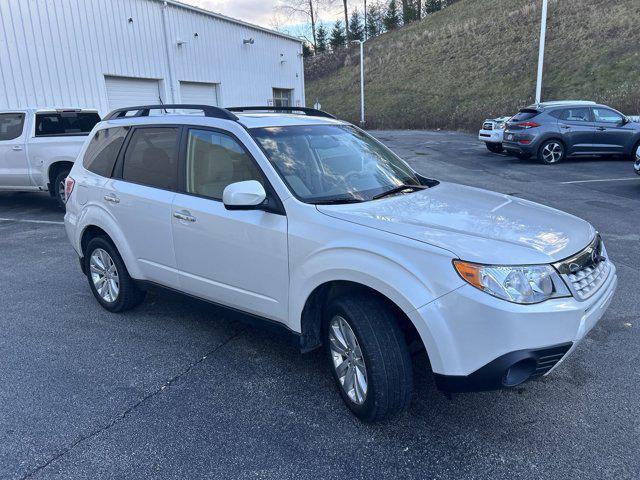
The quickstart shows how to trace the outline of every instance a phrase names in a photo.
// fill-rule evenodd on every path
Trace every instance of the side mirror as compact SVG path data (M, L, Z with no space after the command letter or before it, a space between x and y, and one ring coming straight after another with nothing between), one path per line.
M244 210L257 209L262 205L266 198L266 193L264 187L258 181L252 180L233 183L227 186L223 192L223 203L228 210Z

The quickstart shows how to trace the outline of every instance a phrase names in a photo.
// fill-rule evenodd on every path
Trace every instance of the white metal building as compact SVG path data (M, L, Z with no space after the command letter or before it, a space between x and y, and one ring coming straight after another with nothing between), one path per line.
M304 75L301 43L298 39L174 1L150 0L0 0L0 109L43 106L96 108L103 114L117 107L145 104L170 103L202 103L226 106L257 104L304 106Z

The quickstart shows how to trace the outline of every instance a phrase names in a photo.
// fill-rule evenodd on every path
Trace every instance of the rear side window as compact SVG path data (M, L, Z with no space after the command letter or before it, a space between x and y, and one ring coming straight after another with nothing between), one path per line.
M525 109L521 110L515 115L510 119L510 122L520 122L529 120L533 118L539 114L540 113L536 110L530 109Z
M587 122L591 121L589 108L583 108L569 108L557 110L551 113L552 116L561 120L570 121L582 121Z
M0 115L0 141L6 141L13 140L21 136L23 129L25 117L25 113L4 113Z
M177 190L178 181L177 177L178 153L180 129L175 127L156 127L152 128L139 128L135 129L128 144L124 157L123 180L168 190Z
M88 112L62 112L58 113L42 113L36 115L36 126L35 133L36 137L56 136L87 135L100 120L100 116L96 113Z
M129 129L128 127L117 127L99 130L95 135L90 142L84 157L83 166L88 170L96 174L106 177L111 177L118 154L123 144Z

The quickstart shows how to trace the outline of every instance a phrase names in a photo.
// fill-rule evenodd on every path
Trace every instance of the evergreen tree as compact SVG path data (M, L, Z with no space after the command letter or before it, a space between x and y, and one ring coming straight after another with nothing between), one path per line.
M357 9L352 12L349 22L349 35L348 37L350 41L360 41L364 40L364 28L361 20L361 16Z
M383 22L383 13L380 4L375 3L370 5L366 14L367 21L366 22L366 28L367 38L374 37L380 35L383 31L384 27Z
M327 47L328 41L327 36L327 32L323 24L320 25L317 31L316 43L317 45L316 49L316 53L323 53L327 51Z
M331 34L329 42L332 50L336 51L344 46L346 42L346 37L344 28L342 22L338 19L334 24Z
M309 43L305 41L302 45L302 49L303 57L305 58L310 57L313 53L313 51Z
M442 1L440 0L425 0L425 4L424 11L425 9L425 14L431 14L441 10L442 6Z
M385 15L383 19L383 24L386 31L394 30L399 27L401 23L397 5L395 0L391 0L387 8Z

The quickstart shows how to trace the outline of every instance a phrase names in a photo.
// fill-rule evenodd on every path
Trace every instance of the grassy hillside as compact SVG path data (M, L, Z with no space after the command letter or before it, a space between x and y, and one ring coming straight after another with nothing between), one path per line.
M541 0L461 0L452 6L410 26L380 36L365 43L366 119L369 128L439 128L476 130L483 118L513 113L534 100ZM640 114L640 0L550 0L542 100L565 99L591 99L608 104L628 114ZM306 98L309 106L319 99L325 109L353 122L359 120L359 51L355 48L341 54L312 59L306 63Z

